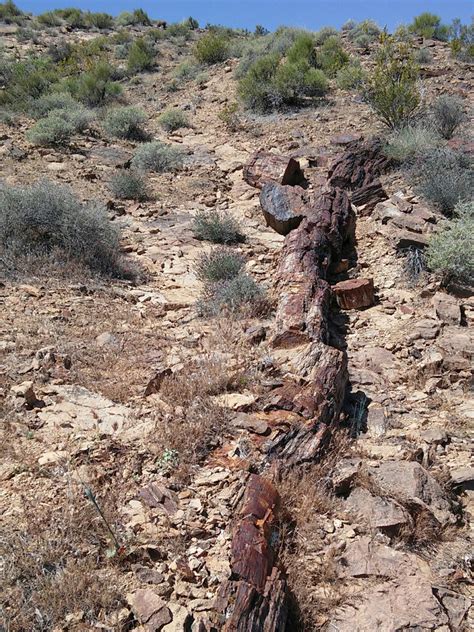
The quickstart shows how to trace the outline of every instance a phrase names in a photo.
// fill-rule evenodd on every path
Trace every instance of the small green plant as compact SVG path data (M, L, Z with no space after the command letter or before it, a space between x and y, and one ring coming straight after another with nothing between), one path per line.
M152 23L148 15L142 8L136 9L132 12L124 12L120 13L116 19L116 23L120 26L133 26L138 25L151 26Z
M141 109L131 106L123 106L125 107L116 108L109 111L106 116L103 123L105 131L111 136L118 138L131 140L142 141L147 137L146 133L143 128L146 118L146 113Z
M241 123L238 114L239 107L237 103L231 103L224 106L224 107L218 114L219 119L220 119L228 131L233 132L238 131L241 127Z
M162 456L158 459L157 464L158 468L162 473L166 473L178 466L179 462L179 452L175 449L167 448L163 450Z
M71 121L55 113L51 113L45 118L38 120L32 128L28 131L26 135L29 141L36 145L45 146L57 146L67 144L75 131L74 127Z
M336 83L339 88L344 90L357 89L361 89L367 80L367 75L359 62L354 61L339 69L336 75Z
M414 55L414 59L417 64L423 65L427 65L433 63L433 58L432 54L428 48L422 48L415 51Z
M53 11L49 11L44 13L37 16L37 20L39 24L49 27L54 27L61 26L62 22L60 17Z
M183 159L183 152L180 147L168 145L159 141L142 144L137 150L132 160L132 166L137 169L145 171L160 172L167 172L176 170L182 165Z
M185 127L190 127L190 124L186 115L182 110L175 108L168 110L164 112L159 116L158 121L161 127L168 132L172 132L178 129Z
M370 46L378 39L381 34L381 29L373 20L365 20L363 22L357 23L351 28L347 30L349 38L354 44L356 46L364 50L369 50Z
M445 139L450 140L456 131L467 119L464 109L464 103L462 99L455 96L443 95L436 100L432 107L433 124L438 133Z
M214 210L208 211L199 211L196 215L193 221L193 228L194 236L200 240L206 240L214 243L225 244L232 244L244 242L245 238L236 219L226 213Z
M75 97L83 103L91 107L96 107L101 106L118 97L122 91L120 84L112 80L115 75L115 70L107 61L98 61L90 70L76 77L70 78L64 82L64 87Z
M421 155L426 154L432 149L438 147L441 139L432 128L420 124L415 125L409 125L392 131L387 140L387 144L385 150L385 154L401 164L412 163Z
M94 204L85 205L67 188L45 182L20 187L0 186L0 243L5 254L14 262L35 257L52 256L62 261L75 260L98 272L106 274L117 274L119 270L119 236L116 228L107 218L105 209Z
M139 38L134 40L129 49L127 64L128 71L132 73L153 69L154 63L155 53L152 46L143 38Z
M242 272L230 279L213 283L206 284L201 300L197 303L197 309L200 316L214 317L224 313L236 315L239 313L247 315L256 315L265 311L266 306L265 293L261 286L257 284L255 279Z
M146 181L143 175L135 170L119 170L112 178L110 182L110 189L115 198L127 200L145 201L149 198Z
M0 20L8 23L23 15L23 13L15 4L12 0L7 0L3 3L0 3Z
M335 77L338 71L347 65L349 61L349 57L342 47L340 38L337 36L331 36L326 39L321 47L317 52L316 61L316 65L329 77Z
M376 67L364 87L364 96L382 122L392 129L409 124L418 111L421 99L418 83L419 72L408 47L403 44L398 44L391 38L387 37L377 56Z
M324 44L327 40L333 37L339 37L339 32L333 27L324 27L318 31L314 35L314 40L315 44L320 46Z
M474 285L474 202L456 205L454 212L455 218L445 224L442 229L431 237L426 253L427 262L430 269L441 274L446 283L453 281Z
M227 39L222 35L209 32L199 39L194 46L194 54L199 63L210 65L216 64L224 61L228 58L229 52L229 47Z
M173 75L176 80L182 81L186 81L190 80L195 79L197 75L201 70L201 66L189 60L185 60L178 65L175 69Z
M72 97L69 93L59 92L51 92L40 97L31 104L30 113L34 116L39 118L48 115L53 110L63 109L68 110L78 109L83 107L81 103Z
M441 24L441 18L433 13L425 12L415 17L412 23L409 27L410 31L421 37L430 39L431 38L446 41L449 36L449 27Z
M474 174L469 157L459 152L453 151L447 148L437 148L420 157L414 169L414 175L418 180L418 190L420 194L438 206L445 214L450 215L457 204L470 199L474 188Z
M213 283L230 279L238 275L241 271L245 263L244 257L227 247L217 247L209 252L201 255L197 260L195 266L196 275L199 280L205 283Z
M86 24L87 24L100 30L110 29L113 28L114 22L113 17L106 13L87 13L85 17Z

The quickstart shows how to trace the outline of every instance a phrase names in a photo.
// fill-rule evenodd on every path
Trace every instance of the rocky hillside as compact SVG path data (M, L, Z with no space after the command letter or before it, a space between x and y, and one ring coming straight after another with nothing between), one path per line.
M472 121L473 73L460 32L448 42L406 29L388 43L368 26L308 35L291 28L279 35L156 23L141 14L109 22L98 14L50 13L41 19L13 13L3 9L0 85L0 417L1 629L10 632L41 630L92 630L164 632L337 630L342 631L469 630L474 623L471 606L473 561L472 370L474 339L472 196ZM382 54L387 77L400 59L406 69L413 60L413 112L391 131L375 101ZM263 90L259 66L271 59L271 86Z

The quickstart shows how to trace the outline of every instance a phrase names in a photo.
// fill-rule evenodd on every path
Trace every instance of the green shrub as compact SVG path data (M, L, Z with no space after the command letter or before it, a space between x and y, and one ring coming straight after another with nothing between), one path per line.
M51 93L43 95L33 102L32 102L30 111L35 117L40 118L49 114L52 110L65 109L73 110L74 109L78 109L82 107L82 105L68 93L56 92L51 92Z
M68 41L62 40L57 43L52 43L48 48L48 55L54 63L64 62L70 58L73 52L73 46Z
M245 237L242 232L239 224L236 219L226 213L214 210L208 211L199 211L196 215L193 221L193 232L196 239L209 241L213 243L226 244L233 244L245 241Z
M428 127L419 125L410 125L395 130L390 134L385 151L386 155L400 163L411 163L417 159L420 155L427 154L430 150L440 145L440 138L433 130Z
M9 126L13 126L16 124L17 120L15 114L9 110L1 108L0 109L0 124L3 124Z
M60 17L53 11L49 11L44 13L37 16L37 20L39 24L50 27L54 27L61 26L62 22Z
M52 256L63 261L76 260L96 271L107 274L119 274L119 236L116 228L108 220L104 209L94 204L88 205L82 204L69 189L46 182L42 182L29 186L14 187L0 186L0 243L6 256L14 264L26 258Z
M55 11L71 28L83 29L87 28L90 24L87 19L87 15L79 9L73 8L61 9Z
M218 114L219 119L222 121L228 131L232 132L236 132L241 127L241 123L238 115L238 111L239 107L237 103L231 103L224 106L224 107Z
M7 0L3 3L0 3L0 20L8 23L9 20L16 18L23 15L23 13L15 4L12 0Z
M128 54L128 58L127 65L129 72L141 72L153 68L154 64L155 53L152 46L142 38L137 38L131 45Z
M19 27L15 33L16 39L20 42L25 42L30 41L38 45L39 41L38 35L33 29L29 28Z
M205 283L213 283L230 279L238 275L245 264L245 260L243 256L226 247L218 247L207 253L202 254L197 260L195 266L196 275L199 280Z
M460 97L443 95L436 100L432 107L432 111L434 127L443 138L450 140L456 131L467 119L464 109L464 102Z
M188 60L185 60L178 65L174 70L173 75L175 79L182 81L186 81L190 80L195 79L198 73L200 72L201 66Z
M191 30L189 25L186 21L179 23L173 23L168 25L165 31L165 35L170 38L176 38L180 37L186 40L190 38L191 34Z
M470 202L455 206L455 218L445 224L442 229L431 237L426 253L427 262L430 269L441 274L446 282L455 281L474 286L474 203Z
M0 104L9 105L17 110L22 110L29 109L32 102L42 96L58 78L56 69L52 65L49 59L30 59L22 62L4 63L0 71L5 85L4 89L0 91Z
M86 24L99 29L109 29L113 28L114 20L112 16L106 13L87 13L85 17Z
M186 115L182 110L176 108L170 109L164 112L159 116L158 121L160 125L164 130L169 131L174 131L181 128L190 126L188 119Z
M353 19L349 19L342 25L341 30L344 32L348 32L354 30L357 26L357 21Z
M141 109L131 106L126 106L110 110L107 114L104 120L104 129L110 135L117 138L142 141L146 138L146 134L143 128L146 118L146 113Z
M454 19L450 28L450 35L451 39L450 46L452 55L461 61L472 63L474 60L474 20L473 18L470 25L463 25L459 19Z
M303 33L297 37L292 45L288 50L286 54L287 62L291 64L297 64L301 62L306 62L312 66L316 66L317 59L316 57L315 42L313 36L308 33Z
M367 76L359 62L355 61L346 65L339 69L336 75L336 83L339 88L344 90L357 89L361 88L367 80Z
M413 35L409 28L405 25L401 25L396 28L393 34L394 39L399 42L403 42L408 43L412 42L413 38Z
M197 309L200 316L214 317L223 314L237 315L239 313L247 315L257 315L262 313L266 307L265 294L262 288L256 282L253 278L242 272L230 279L214 283L210 283L206 285L201 299L197 305Z
M71 122L58 115L50 114L48 117L38 120L31 129L27 131L26 135L29 141L36 145L46 146L55 145L66 145L75 131Z
M113 195L118 199L142 201L149 199L146 181L142 174L133 170L119 170L112 178L110 182L110 189Z
M329 77L335 77L338 71L342 68L347 65L349 61L349 57L342 47L340 38L336 35L331 37L327 38L321 48L317 51L316 64Z
M412 23L409 27L410 31L423 38L428 38L439 39L443 41L447 41L449 34L449 27L441 24L441 18L433 13L425 12L415 17Z
M120 26L138 25L151 26L152 23L148 15L145 11L141 9L136 9L132 12L124 12L120 13L116 20L116 24Z
M184 24L186 24L190 30L197 30L199 27L199 23L196 19L191 16L185 20Z
M417 64L424 65L430 64L433 62L433 58L432 54L428 48L422 48L415 51L414 55L414 59Z
M87 72L82 74L77 77L73 77L64 82L64 87L70 91L72 95L82 102L91 107L101 106L120 95L122 91L120 84L112 80L116 70L106 61L99 61Z
M181 166L183 161L183 151L180 147L168 145L159 141L153 141L155 142L145 143L138 148L132 160L132 166L137 169L145 171L162 172L167 172L175 170Z
M314 35L314 40L316 45L322 45L330 38L339 36L338 30L333 27L324 27L318 31Z
M194 54L199 63L211 65L225 61L228 57L229 53L229 47L227 39L221 35L210 32L200 38L200 40L194 45Z
M409 124L418 111L421 99L418 84L418 69L407 46L395 43L392 38L388 38L377 55L376 66L364 87L364 94L365 98L384 124L391 128L395 128Z
M459 152L455 152L447 148L439 148L422 156L416 165L413 175L418 178L418 190L420 194L438 206L447 215L451 214L456 204L471 199L474 186L474 174L470 158Z
M348 38L357 46L364 49L368 49L372 43L376 41L381 34L381 29L373 20L365 20L357 24L352 28L348 30Z
M274 80L278 67L280 59L277 53L261 57L249 69L245 77L240 80L238 87L238 93L244 104L249 109L262 112L274 109L276 109L282 105L281 99L274 84Z

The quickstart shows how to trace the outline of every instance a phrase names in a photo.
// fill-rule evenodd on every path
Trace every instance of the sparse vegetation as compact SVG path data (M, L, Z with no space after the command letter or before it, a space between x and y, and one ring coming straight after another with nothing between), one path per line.
M113 195L118 199L142 201L146 201L149 197L146 181L142 174L134 170L121 169L112 178L110 182L110 189Z
M118 97L122 91L120 84L113 80L115 72L113 67L107 61L99 61L88 71L75 77L66 80L63 85L78 100L91 107L96 107L101 106Z
M422 48L415 51L414 55L414 59L417 64L423 65L427 65L433 63L433 58L432 54L428 48Z
M228 280L238 275L242 269L245 263L244 257L240 254L226 247L218 247L207 253L202 254L197 260L195 267L197 278L204 283L223 281Z
M440 145L441 140L437 133L430 127L422 124L415 124L403 127L393 131L388 138L387 145L385 150L387 155L402 164L412 163L421 155L427 154L430 150L435 148Z
M419 193L439 207L446 215L451 214L456 204L471 199L474 186L474 174L471 161L466 155L446 148L439 148L423 155L417 163L413 174L418 180L418 189Z
M184 111L177 108L172 108L162 113L158 119L160 126L165 130L171 132L184 127L190 127L188 119Z
M410 31L421 37L431 39L436 39L444 41L447 41L449 34L449 26L441 24L441 18L433 13L425 12L415 17L412 23L409 27Z
M201 211L196 214L193 223L193 229L194 235L197 239L222 244L233 244L243 242L245 238L236 219L226 213L213 210L211 211Z
M111 275L120 273L119 254L119 237L117 229L109 221L103 208L95 204L82 204L74 194L67 188L46 182L42 182L29 186L13 187L2 185L0 189L0 243L13 270L18 263L30 260L33 265L35 259L43 257L52 257L60 261L75 260L97 272Z
M221 34L210 32L200 38L200 39L195 45L194 50L194 54L199 63L209 65L217 64L226 60L229 54L229 47L227 39Z
M5 0L5 2L0 4L0 20L6 22L7 24L11 22L15 22L24 14L15 3L11 0Z
M372 44L378 39L381 34L381 28L372 20L365 20L358 23L350 23L351 28L346 28L350 40L359 48L365 50L369 50Z
M449 140L459 128L467 119L464 109L464 103L462 99L458 97L447 95L443 95L436 100L432 107L433 124L435 128L442 137Z
M64 117L54 113L51 113L45 118L39 120L27 133L27 137L29 141L36 145L41 145L45 146L52 145L64 145L69 141L75 130L71 122Z
M249 316L261 314L267 310L267 307L264 290L252 277L242 272L229 279L205 284L202 297L197 304L197 309L200 316L214 317L223 314L244 314Z
M408 47L404 44L396 44L393 39L387 38L377 56L376 67L366 83L364 90L365 98L384 124L391 128L397 128L409 124L417 113L420 105L421 99L418 83L418 70Z
M454 281L474 286L474 202L458 203L454 210L454 219L448 221L440 231L432 236L426 254L427 263L430 269L440 274L446 283Z
M142 144L137 150L132 160L132 166L137 169L146 171L163 172L173 171L181 166L183 158L183 152L180 147L168 145L159 141Z
M143 38L138 38L131 43L128 53L127 66L130 73L141 72L152 69L154 63L155 53L152 46Z
M344 90L357 89L361 89L367 79L367 76L361 65L356 60L338 69L336 76L336 83L338 87Z
M116 19L116 23L120 26L133 26L138 25L151 26L152 23L147 13L143 9L139 8L134 10L131 12L124 12L120 13Z
M123 106L125 107L116 108L109 111L104 120L104 128L108 134L114 137L131 140L142 141L147 137L143 127L146 120L146 114L142 109L131 106Z

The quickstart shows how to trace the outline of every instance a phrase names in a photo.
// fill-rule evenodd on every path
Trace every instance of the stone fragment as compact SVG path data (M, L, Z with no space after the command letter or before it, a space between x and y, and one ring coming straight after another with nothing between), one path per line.
M365 279L351 279L339 282L332 288L336 296L337 302L340 308L348 310L353 309L359 309L369 307L374 304L374 288L373 279L369 278Z
M437 292L433 297L433 304L436 316L442 323L450 325L460 325L461 321L461 312L459 304L456 298L442 292Z
M281 185L275 182L268 182L263 187L260 196L260 204L267 226L269 226L278 233L285 236L292 230L298 227L306 213L307 209L307 201L305 192L301 187L297 186L293 187Z
M273 181L283 185L298 185L304 183L304 175L298 162L292 158L263 151L258 151L243 168L243 179L250 185L261 189L265 183Z
M429 242L429 237L420 233L411 232L407 230L395 230L389 235L392 240L394 245L397 250L405 250L409 248L425 248Z
M177 510L178 506L175 498L175 494L169 490L155 482L151 482L147 487L141 489L139 496L150 508L158 508L163 510L170 515L174 514Z
M149 589L139 589L133 594L131 602L133 611L140 623L147 624L147 629L151 632L157 632L162 629L164 625L169 624L172 620L172 616L170 611L165 602L153 591Z
M26 381L18 385L12 387L11 390L15 395L16 397L20 397L24 399L26 407L30 409L41 407L44 403L36 397L34 390L34 385L32 381Z
M265 435L269 433L270 428L268 424L263 420L249 414L241 413L233 419L232 423L236 428L248 430L253 433L261 435Z
M409 521L409 516L402 506L392 500L373 495L367 490L363 488L356 488L351 493L346 501L345 508L352 513L366 520L371 528L392 531L397 529Z

